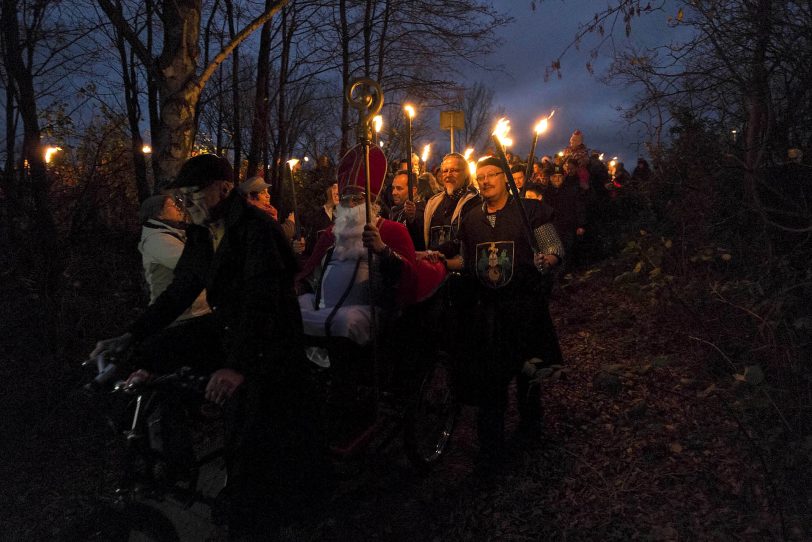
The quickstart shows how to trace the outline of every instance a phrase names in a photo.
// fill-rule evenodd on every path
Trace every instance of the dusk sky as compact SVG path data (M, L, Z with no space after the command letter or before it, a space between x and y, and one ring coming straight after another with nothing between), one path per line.
M526 157L535 122L554 108L556 112L549 130L539 141L537 156L553 153L565 147L573 130L580 129L584 134L586 146L602 150L609 156L617 155L628 164L636 160L639 141L640 152L644 153L643 143L645 136L639 128L629 126L616 109L632 102L636 89L605 85L598 80L610 62L610 50L607 46L595 64L595 75L590 75L586 69L590 46L596 41L587 37L579 51L572 47L562 60L562 80L555 76L544 82L544 70L573 39L580 23L590 20L596 11L606 7L607 2L592 0L543 0L533 12L528 1L494 0L494 7L514 17L515 21L498 32L503 44L488 62L489 66L503 65L506 74L484 73L480 70L471 70L468 83L480 81L495 89L495 106L503 106L511 123L515 151ZM660 45L676 39L677 32L667 26L667 18L676 14L676 7L669 12L667 3L666 11L653 13L634 20L631 37L626 40L621 21L616 36L616 47L621 48L628 44L638 47Z

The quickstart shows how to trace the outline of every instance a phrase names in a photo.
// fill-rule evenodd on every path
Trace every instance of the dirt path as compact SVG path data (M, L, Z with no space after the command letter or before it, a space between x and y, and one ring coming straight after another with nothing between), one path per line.
M732 395L745 392L703 370L705 347L687 338L692 324L670 320L670 314L622 294L612 280L613 273L596 273L571 280L552 305L567 363L564 369L543 382L545 433L539 440L529 441L510 435L508 455L499 473L485 478L475 473L473 459L477 453L473 409L464 409L447 459L434 472L420 477L406 462L398 438L384 450L344 467L344 478L332 503L313 524L285 535L292 540L706 540L750 540L807 539L809 526L803 522L804 503L789 503L777 476L766 474L755 435L744 430L739 414L729 406ZM101 426L101 419L78 419L75 411L55 412L42 426L28 433L14 452L14 462L2 462L4 537L30 540L57 538L66 524L87 511L88 501L110 481L101 458L110 441L87 428ZM511 408L510 432L515 424L516 412Z
M546 432L537 442L511 438L509 455L500 472L490 479L476 476L472 462L476 449L473 412L466 410L456 433L452 454L436 472L421 478L395 457L376 458L369 466L356 490L340 498L329 525L316 536L321 539L442 540L761 540L782 538L782 522L771 485L753 443L719 394L729 393L709 376L699 377L702 350L688 344L683 323L669 322L666 315L621 295L609 277L599 274L570 282L553 306L567 363L565 370L544 381ZM790 539L805 539L803 524L785 516L783 528Z

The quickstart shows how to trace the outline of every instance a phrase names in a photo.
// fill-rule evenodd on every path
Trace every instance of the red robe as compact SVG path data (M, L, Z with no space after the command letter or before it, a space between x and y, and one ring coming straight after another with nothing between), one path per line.
M425 299L435 292L444 280L447 273L442 263L432 264L425 260L416 261L414 245L405 226L399 223L385 219L379 218L377 224L382 241L400 256L403 262L402 270L398 286L398 303L402 306L409 305ZM332 224L319 238L309 258L305 263L297 278L297 283L304 280L322 265L322 261L329 248L335 244Z

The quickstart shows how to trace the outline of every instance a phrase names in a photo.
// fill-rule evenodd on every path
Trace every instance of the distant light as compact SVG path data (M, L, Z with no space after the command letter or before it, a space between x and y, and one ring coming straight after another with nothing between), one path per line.
M563 157L564 155L564 151L560 151L556 154L560 157Z
M47 164L51 162L53 155L57 152L62 150L62 148L57 146L50 146L45 149L44 159L46 163Z
M152 153L152 149L151 146L145 144L142 148L142 153L144 154L148 154Z
M293 158L292 158L287 161L287 164L291 170L299 163L299 159Z
M404 105L404 110L410 119L413 119L415 116L415 110L413 106L409 104L405 104L407 105Z
M309 158L308 156L304 156L304 159L303 157L304 162L309 162Z

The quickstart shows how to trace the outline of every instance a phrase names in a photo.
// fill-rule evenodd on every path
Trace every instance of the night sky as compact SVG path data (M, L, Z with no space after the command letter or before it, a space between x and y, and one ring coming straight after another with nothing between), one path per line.
M534 124L552 109L557 110L547 133L539 140L537 156L554 153L565 147L573 130L577 128L583 132L586 146L604 151L608 157L617 155L628 164L636 160L639 145L640 153L645 153L643 145L645 135L640 128L629 126L616 109L632 102L636 89L605 85L599 79L610 62L610 50L607 46L595 63L595 75L590 75L586 67L593 38L586 38L579 51L572 47L562 60L562 79L552 76L548 82L543 81L545 69L573 39L580 23L590 20L596 11L608 5L604 0L543 0L533 12L529 1L494 0L494 6L516 20L498 32L503 43L487 62L490 67L503 66L505 74L487 73L473 69L468 75L468 83L480 81L495 89L495 106L503 106L511 123L515 150L522 156L527 156ZM619 49L628 44L640 47L664 44L676 39L677 31L668 27L666 19L677 11L666 2L666 11L653 13L633 21L632 36L627 40L621 23L616 33L616 45Z

